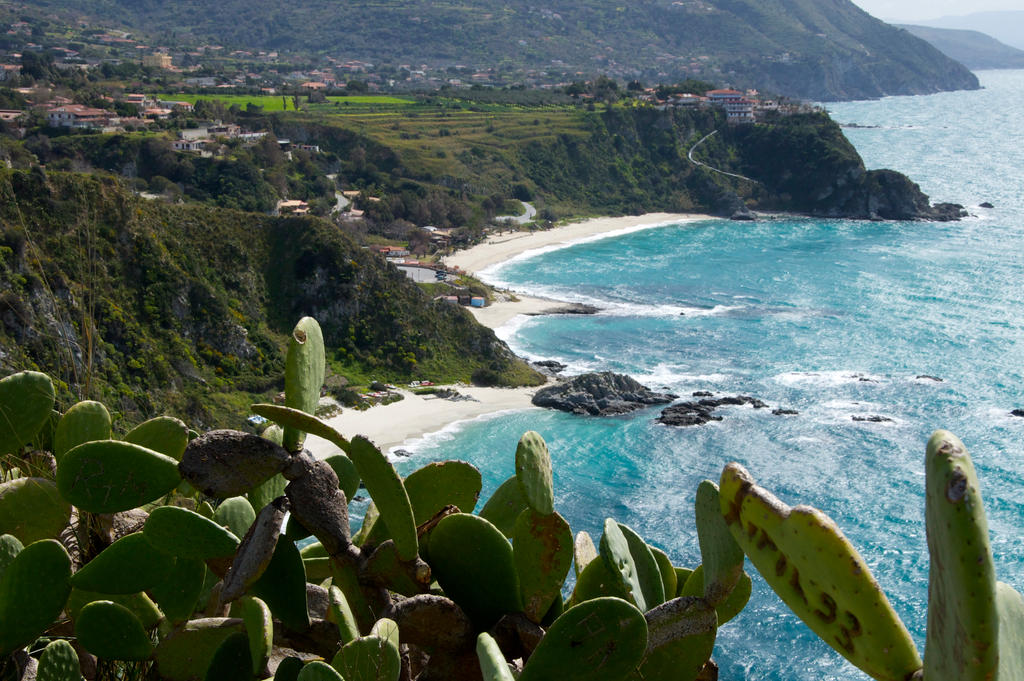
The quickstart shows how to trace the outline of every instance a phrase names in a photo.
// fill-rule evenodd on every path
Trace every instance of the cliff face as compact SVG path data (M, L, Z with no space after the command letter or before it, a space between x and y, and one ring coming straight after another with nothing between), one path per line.
M409 377L469 380L473 372L483 368L509 381L537 379L495 336L459 307L433 301L394 268L358 246L333 226L313 219L284 219L200 206L174 206L133 197L108 177L36 171L0 173L0 372L37 368L53 374L64 397L101 399L132 422L168 411L190 418L196 426L216 426L246 413L249 396L279 390L282 384L282 344L295 320L307 314L321 321L333 368L383 379Z

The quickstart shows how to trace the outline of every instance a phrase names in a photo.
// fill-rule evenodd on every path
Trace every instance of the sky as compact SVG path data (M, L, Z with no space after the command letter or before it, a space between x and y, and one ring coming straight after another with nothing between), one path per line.
M1024 0L971 0L967 2L963 0L853 0L854 3L877 18L888 20L911 21L930 20L945 16L956 16L985 11L1004 10L1024 10Z

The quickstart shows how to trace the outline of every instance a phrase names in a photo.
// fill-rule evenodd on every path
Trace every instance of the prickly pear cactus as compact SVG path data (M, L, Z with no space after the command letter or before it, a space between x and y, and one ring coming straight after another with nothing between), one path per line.
M637 576L648 611L666 601L666 596L660 568L652 550L639 535L631 528L619 522L618 526L626 540L631 555L637 570Z
M281 446L265 438L233 430L215 430L206 433L190 441L182 457L179 467L181 476L195 488L210 496L222 499L241 495L279 474L292 460L291 454Z
M524 497L529 505L541 514L551 514L554 510L553 480L550 454L543 438L537 432L529 431L522 436L517 447L515 457L517 479Z
M153 646L149 636L139 619L127 608L111 601L94 601L83 607L76 620L75 632L81 645L92 654L104 659L117 660L147 660L153 652Z
M804 506L790 508L757 484L742 466L731 462L723 471L720 484L721 510L732 535L764 578L791 610L825 641L856 666L880 681L903 681L921 668L921 662L910 636L862 559L831 519L816 509Z
M1005 583L997 582L997 609L999 617L999 662L997 678L1003 681L1019 681L1024 678L1024 598L1015 590Z
M514 681L514 678L504 657L496 641L488 633L484 632L477 637L476 652L479 660L484 681Z
M408 475L403 482L412 506L417 526L429 520L438 512L447 506L456 506L462 513L472 513L478 500L482 485L481 474L477 468L466 462L453 460L449 461L430 463Z
M598 557L597 549L589 533L581 530L576 536L574 542L574 567L577 579L588 564Z
M616 681L624 678L634 670L643 658L647 648L648 630L643 614L628 602L615 598L599 598L587 601L568 610L552 624L524 667L518 681L548 681L555 678L561 681Z
M380 514L380 518L386 525L400 557L404 560L412 560L418 553L418 543L415 519L410 501L401 479L390 463L373 443L360 436L352 439L350 455Z
M109 412L103 404L93 401L84 401L71 406L58 423L55 433L53 445L53 453L58 462L67 451L83 443L96 440L107 440L111 438L111 418Z
M743 573L744 553L730 532L721 511L721 504L718 485L706 479L698 485L695 502L695 515L702 560L704 584L703 594L713 605L725 600L739 582Z
M331 666L321 661L312 661L303 666L296 678L297 681L348 681Z
M612 518L607 518L604 525L604 530L600 543L600 556L609 573L617 580L623 592L627 595L627 599L644 613L648 608L641 585L637 566L630 551L629 544L618 524Z
M310 626L307 605L306 578L301 556L296 545L285 537L279 537L272 557L261 577L250 587L249 593L265 602L270 608L273 614L287 627L295 631L305 631Z
M50 420L55 400L54 390L50 377L38 372L27 371L11 375L0 380L0 455L14 453L33 440L42 427Z
M215 522L187 509L170 506L163 506L153 510L144 526L143 533L152 545L166 554L180 558L204 560L229 556L234 553L239 544L238 538L228 530Z
M193 681L203 678L221 644L231 635L237 633L245 633L244 623L238 618L206 618L189 621L161 640L155 651L154 658L160 678L169 681Z
M631 679L650 681L693 681L711 656L716 637L718 624L714 608L702 597L673 599L649 611L645 616L648 628L648 645L644 659Z
M112 513L129 510L158 499L172 490L181 482L177 461L160 453L126 442L107 440L88 442L74 447L63 456L58 466L56 482L62 496L80 509L94 513Z
M233 533L237 537L244 537L256 518L256 512L250 502L244 497L231 497L223 501L215 510L213 520Z
M71 560L63 546L54 540L40 540L27 546L16 555L0 576L0 659L32 642L57 620L70 594Z
M230 635L217 649L203 678L204 681L251 681L253 674L249 668L250 658L249 640L245 633L238 632Z
M398 681L401 668L401 661L398 648L389 641L376 635L371 634L357 639L344 645L331 662L331 666L337 670L346 681Z
M94 592L114 594L129 594L146 590L165 581L173 567L173 562L163 553L152 545L140 531L121 538L105 549L71 577L72 587Z
M998 643L999 627L996 599L996 583L986 520L977 477L967 450L955 435L941 430L934 433L928 443L926 454L926 524L930 558L928 624L925 654L925 678L931 681L943 679L970 681L994 678L1000 654Z
M515 565L519 580L525 615L535 622L540 622L558 595L571 565L573 540L570 525L557 513L541 514L529 507L520 514L514 529L513 540Z
M142 446L180 461L189 440L187 428L183 422L177 418L166 416L161 416L149 420L140 424L128 432L124 437L125 441Z
M22 477L0 484L0 534L9 534L17 537L24 545L41 539L56 538L69 522L71 511L71 505L62 498L55 483L44 478Z
M177 623L188 619L195 609L202 591L207 571L205 563L198 559L176 558L165 580L153 586L150 591L154 599L166 617L170 622Z
M48 644L44 649L40 657L36 678L36 681L81 681L82 677L78 655L73 647L67 640L57 639Z
M503 482L488 499L479 513L480 517L486 519L496 527L508 538L512 537L516 519L528 505L517 476L512 476Z
M315 414L325 376L325 356L322 332L316 320L310 317L304 317L297 323L292 332L286 357L285 372L285 406L311 414ZM283 444L288 451L300 451L304 439L303 431L285 426Z

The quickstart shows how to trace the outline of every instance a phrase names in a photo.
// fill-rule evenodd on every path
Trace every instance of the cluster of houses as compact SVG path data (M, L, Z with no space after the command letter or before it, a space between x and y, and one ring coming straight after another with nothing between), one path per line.
M53 97L47 103L46 116L48 125L52 127L63 127L75 129L97 130L111 132L125 129L129 127L144 127L154 121L168 119L176 111L191 111L193 107L190 102L161 100L142 94L127 94L120 98L122 102L135 106L138 110L139 116L123 116L114 111L77 104L64 97Z
M717 107L725 110L728 122L732 124L747 124L756 123L759 117L770 110L786 114L804 112L808 109L808 104L773 98L762 98L756 89L743 92L732 89L717 89L708 91L703 95L684 93L672 95L665 99L659 99L655 89L648 89L638 96L639 100L649 102L661 109L681 107Z

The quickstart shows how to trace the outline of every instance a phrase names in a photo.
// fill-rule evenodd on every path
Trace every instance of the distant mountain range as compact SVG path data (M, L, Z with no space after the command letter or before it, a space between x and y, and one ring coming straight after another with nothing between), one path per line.
M898 26L930 43L946 55L972 69L1024 69L1024 51L1007 45L980 31L948 29L909 25Z
M569 79L608 75L624 80L639 79L647 83L670 82L696 77L734 86L750 86L812 100L836 100L978 88L978 81L968 70L923 41L875 19L848 0L634 0L626 3L608 0L464 0L459 3L439 3L429 0L224 0L46 0L47 11L62 10L93 22L126 25L168 44L205 37L226 46L300 51L392 65L446 64L476 70L493 69L566 75Z
M1024 10L1014 10L1012 11L994 11L973 13L963 16L948 16L933 20L914 22L918 25L936 28L942 28L979 31L992 37L1007 45L1024 50Z

